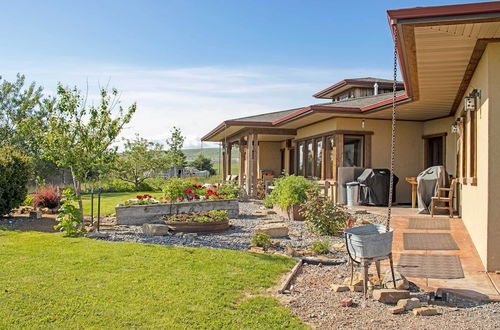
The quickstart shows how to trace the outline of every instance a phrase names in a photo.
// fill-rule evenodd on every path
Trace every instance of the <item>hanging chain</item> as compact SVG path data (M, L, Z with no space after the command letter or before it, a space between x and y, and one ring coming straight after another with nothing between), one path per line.
M393 75L393 89L392 112L392 123L391 130L392 134L391 139L391 149L390 172L389 199L388 202L388 210L386 227L386 231L389 231L392 214L392 209L394 185L394 167L395 155L396 121L396 97L397 75L397 41L398 43L397 34L397 30L395 25L394 28L394 52Z

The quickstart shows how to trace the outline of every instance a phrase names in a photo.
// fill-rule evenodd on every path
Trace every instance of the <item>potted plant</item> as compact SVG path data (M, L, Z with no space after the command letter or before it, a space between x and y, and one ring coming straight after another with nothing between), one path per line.
M307 200L307 193L308 189L314 189L314 185L303 176L288 175L283 177L279 178L274 181L274 188L271 194L271 199L276 212L283 216L285 216L290 220L304 220L304 218L301 214L300 210L301 204Z

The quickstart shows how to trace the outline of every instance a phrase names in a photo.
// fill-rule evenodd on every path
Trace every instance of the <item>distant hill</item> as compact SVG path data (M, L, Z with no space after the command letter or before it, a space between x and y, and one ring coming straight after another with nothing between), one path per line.
M204 156L212 160L213 163L218 163L219 161L219 152L220 152L219 148L204 148L202 149L199 148L195 149L183 149L183 151L186 156L187 161L189 162L193 160L202 152ZM238 148L233 147L231 155L232 155L232 163L237 163L238 155Z

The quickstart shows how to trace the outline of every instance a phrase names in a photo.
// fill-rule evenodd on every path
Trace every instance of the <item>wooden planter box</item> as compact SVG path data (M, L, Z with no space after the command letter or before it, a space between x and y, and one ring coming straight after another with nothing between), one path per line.
M169 230L176 232L193 233L215 233L222 232L229 229L229 220L224 221L204 222L192 222L170 221L164 221L169 228Z
M301 205L295 204L297 205L292 205L292 206L285 210L281 209L279 206L274 206L274 210L278 213L277 214L289 220L300 221L304 221L305 217L299 212Z
M158 221L163 216L167 216L182 213L198 212L216 210L227 210L229 218L238 218L239 214L239 204L237 199L226 199L224 200L210 200L187 202L144 205L121 205L116 207L116 223L119 225L142 225L146 223L153 223Z

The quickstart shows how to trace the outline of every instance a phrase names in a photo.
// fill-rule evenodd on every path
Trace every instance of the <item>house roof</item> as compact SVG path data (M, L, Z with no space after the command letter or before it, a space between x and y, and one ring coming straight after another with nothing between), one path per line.
M397 31L398 39L398 56L405 89L397 92L398 120L427 120L452 116L458 107L487 43L500 40L500 1L495 2L392 10L388 11L388 18L393 34ZM228 134L236 132L247 127L265 127L269 129L288 128L297 128L324 119L339 116L390 119L390 107L392 103L392 93L378 95L342 101L317 104L305 107L225 121L201 139L205 141L221 141L221 134ZM374 78L346 79L314 95L322 98L332 90L338 91L344 85L357 83L372 84ZM389 82L380 78L379 85Z
M384 88L392 87L393 81L391 80L377 78L371 77L367 77L363 78L357 78L345 79L330 86L314 94L313 97L317 98L321 98L330 99L339 94L350 88L355 87L372 87L376 82L379 86L379 88ZM403 82L397 81L397 88L400 89L404 86Z

